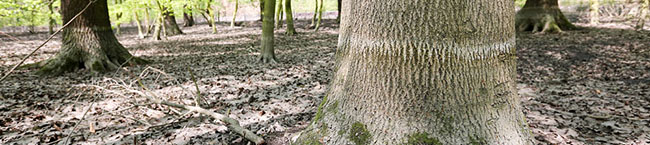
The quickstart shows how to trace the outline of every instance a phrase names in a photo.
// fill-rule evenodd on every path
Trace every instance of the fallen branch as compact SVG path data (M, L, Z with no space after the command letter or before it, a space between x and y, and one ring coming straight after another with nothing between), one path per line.
M19 39L10 35L0 31L0 34L4 35L11 39L15 41L21 41Z
M260 137L251 131L242 127L237 120L231 118L224 115L220 114L195 106L189 106L166 101L160 100L148 95L141 91L133 90L134 89L125 88L130 92L145 97L149 100L154 103L163 105L187 110L191 112L195 112L210 116L215 119L223 123L232 131L241 135L245 138L253 142L258 145L262 144L265 142L263 138ZM143 84L140 83L140 86L146 90ZM151 94L152 92L147 91Z

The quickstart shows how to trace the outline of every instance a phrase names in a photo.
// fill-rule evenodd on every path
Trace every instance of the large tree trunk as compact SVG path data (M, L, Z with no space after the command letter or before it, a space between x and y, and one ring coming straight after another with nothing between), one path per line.
M379 144L384 145L407 144L450 144L523 145L532 143L516 90L514 3L510 0L474 0L470 1L438 0L405 1L399 0L369 1L363 0L345 0L342 12L349 15L342 18L338 49L336 55L335 75L328 93L323 99L311 125L300 134L295 144L330 144L334 145L355 144Z
M295 31L294 25L292 11L291 0L284 0L285 2L285 10L286 16L287 28L285 34L290 36L296 34L296 29Z
M183 34L183 33L177 23L176 20L175 15L174 17L173 12L167 10L167 8L163 8L168 11L166 11L163 13L164 17L165 29L167 35L169 36Z
M113 32L110 25L107 4L107 0L97 0L82 14L63 30L62 37L62 45L60 51L52 58L42 62L43 65L39 73L44 74L58 74L82 67L94 72L104 72L110 70L116 69L123 64L133 64L146 63L141 59L133 57L118 41ZM91 0L62 0L61 3L63 22L67 23L88 4Z
M568 21L559 8L558 0L527 0L523 8L517 13L516 18L516 25L517 30L522 31L543 32L541 33L552 32L561 32L564 30L569 30L577 28Z
M261 48L260 55L260 61L264 63L272 63L276 62L276 57L274 51L274 16L275 4L275 0L264 0L264 15L262 29L263 29L262 34Z

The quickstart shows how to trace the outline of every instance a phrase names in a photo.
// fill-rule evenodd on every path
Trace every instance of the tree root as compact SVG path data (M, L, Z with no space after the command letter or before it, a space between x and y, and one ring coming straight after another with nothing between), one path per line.
M561 10L541 10L543 11L532 9L529 10L523 9L518 12L516 19L516 29L519 31L531 31L534 33L563 33L563 30L572 30L577 28L568 21L560 11Z

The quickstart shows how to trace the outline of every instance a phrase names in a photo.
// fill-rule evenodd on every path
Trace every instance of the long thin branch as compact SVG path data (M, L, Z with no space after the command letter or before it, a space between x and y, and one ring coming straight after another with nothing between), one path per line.
M91 0L85 7L84 9L83 9L70 20L58 30L56 32L49 36L49 38L44 42L40 45L28 55L23 58L20 63L17 64L13 67L1 78L0 77L0 82L1 82L9 76L14 70L25 62L27 58L28 58L34 54L41 48L50 41L53 37L59 33L70 24L78 17L89 8L90 5L97 1L98 0Z
M200 107L194 106L189 106L161 100L155 98L140 91L133 90L128 88L124 88L131 92L137 94L141 96L145 97L154 103L187 110L200 113L206 115L210 116L215 119L223 123L230 129L234 132L239 134L258 145L265 143L264 139L258 136L251 131L242 127L237 120L231 118L224 115L207 110ZM139 85L146 90L141 82ZM151 93L153 92L148 92Z

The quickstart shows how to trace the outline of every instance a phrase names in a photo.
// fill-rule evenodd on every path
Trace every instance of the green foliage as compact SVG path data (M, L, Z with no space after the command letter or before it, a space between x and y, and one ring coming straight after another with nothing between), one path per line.
M4 0L0 2L0 27L11 26L35 26L48 25L50 18L54 19L57 23L61 24L61 17L58 11L60 3L58 0ZM53 7L53 11L50 15L50 11L48 8L49 3L52 3Z

